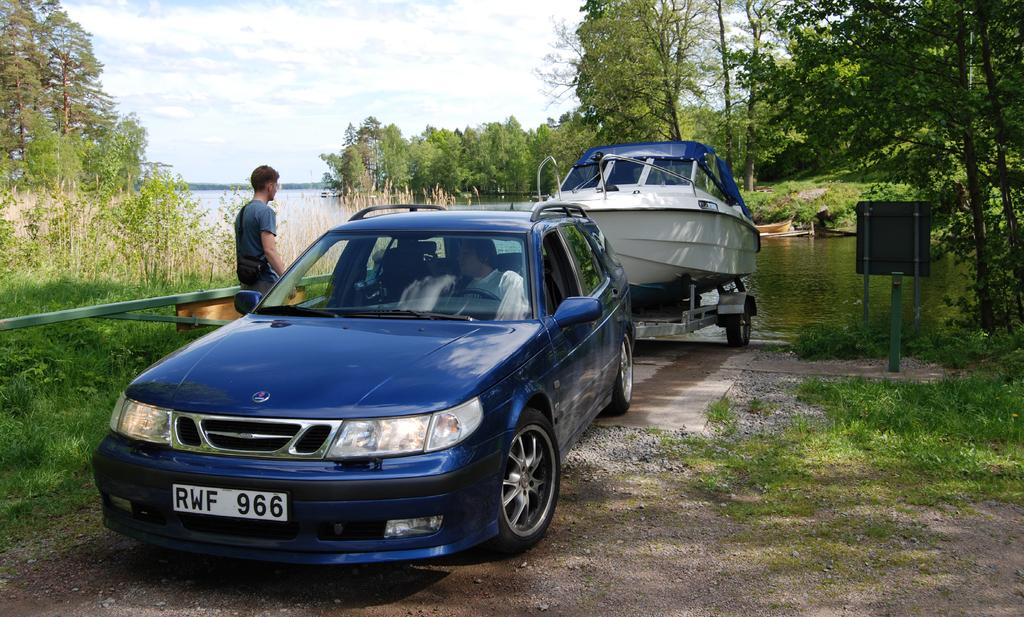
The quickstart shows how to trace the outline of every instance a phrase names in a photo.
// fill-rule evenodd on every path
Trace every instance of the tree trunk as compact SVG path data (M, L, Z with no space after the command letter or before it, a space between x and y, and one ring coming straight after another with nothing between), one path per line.
M755 17L755 10L752 0L746 0L746 12L751 30L751 53L748 70L750 75L748 89L747 112L748 114L746 136L747 141L744 165L744 187L746 191L753 191L755 182L755 158L757 142L755 119L755 108L757 100L757 88L755 80L754 69L758 64L760 48L761 26L760 17Z
M24 162L27 145L26 138L25 115L25 106L22 93L22 78L18 76L15 82L15 86L18 114L17 123L18 127L20 151L20 159Z
M963 146L962 157L967 178L969 206L972 219L976 258L976 279L980 324L985 331L992 332L995 324L993 304L991 296L984 210L975 143L975 138L970 117L964 124L962 136ZM966 43L967 38L963 2L958 15L958 29L956 38L957 58L960 86L965 94L969 91L970 85Z
M716 0L717 17L718 17L722 66L724 108L725 126L725 159L730 169L733 169L733 134L731 100L731 84L724 18L724 0Z
M63 127L63 132L65 135L69 134L71 129L70 124L70 106L69 83L68 60L62 57L61 67L62 81L63 115L64 124Z
M998 90L998 85L992 62L992 54L989 27L988 2L981 0L975 0L975 10L982 47L982 57L988 97L994 126L997 146L997 174L1003 211L1006 220L1011 258L1015 278L1017 279L1016 296L1018 318L1024 321L1024 300L1020 291L1024 285L1024 260L1021 251L1021 243L1017 218L1013 206L1006 154L1008 147L1007 129L1003 109Z
M669 104L670 108L671 122L671 140L680 141L682 140L681 125L677 105L670 100Z

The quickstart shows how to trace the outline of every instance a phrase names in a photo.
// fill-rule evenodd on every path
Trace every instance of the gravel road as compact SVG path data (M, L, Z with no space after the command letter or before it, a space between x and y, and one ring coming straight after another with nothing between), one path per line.
M977 504L971 511L914 509L880 513L901 531L891 547L900 559L882 564L865 563L854 577L832 563L794 570L771 564L752 537L765 529L724 515L723 507L698 488L696 473L660 451L659 436L641 428L594 427L567 457L563 486L555 520L545 540L526 554L508 559L477 548L449 558L402 564L332 567L289 566L199 556L150 547L103 530L96 508L55 522L47 533L0 555L0 615L182 615L186 616L257 615L551 615L896 615L907 614L1024 615L1024 509L1000 503ZM740 414L739 433L776 430L796 415L817 416L820 412L795 400L791 390L794 378L760 373L743 376L728 394L739 408L755 399L768 403L766 414ZM794 521L779 520L773 535L783 537ZM814 516L842 518L850 513L822 512ZM782 545L780 550L798 560L797 550Z

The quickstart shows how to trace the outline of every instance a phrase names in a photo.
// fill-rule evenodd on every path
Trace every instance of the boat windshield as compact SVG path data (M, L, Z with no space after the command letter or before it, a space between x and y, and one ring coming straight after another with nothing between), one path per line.
M327 234L310 248L271 291L255 312L270 314L300 314L349 317L452 319L472 319L506 321L528 319L534 314L529 296L525 252L525 237L513 234L476 235L438 232L388 232L376 234Z
M607 179L607 184L612 185L637 185L645 165L631 161L621 160L615 160Z
M599 182L598 173L598 165L594 163L592 164L580 165L572 168L563 183L562 190L566 190L573 191L586 188L593 188L597 186Z
M655 159L644 185L664 186L679 185L685 185L690 183L679 176L691 179L692 175L693 162L690 160L679 160ZM673 173L666 173L666 170Z

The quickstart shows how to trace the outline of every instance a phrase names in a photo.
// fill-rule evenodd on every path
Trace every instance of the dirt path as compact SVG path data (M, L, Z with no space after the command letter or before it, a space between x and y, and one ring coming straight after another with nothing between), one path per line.
M725 504L701 490L699 474L661 451L657 437L645 429L595 426L569 455L559 506L549 534L532 552L507 559L477 548L451 558L403 564L324 567L279 565L191 555L148 546L103 530L96 507L54 524L47 534L0 555L0 615L519 615L530 613L592 617L596 615L1024 615L1024 509L999 503L978 504L965 510L871 507L849 512L821 508L809 519L737 520L725 514ZM639 409L677 396L654 388L658 383L676 387L670 373L681 362L704 362L704 372L692 384L726 369L739 356L722 351L717 365L704 354L674 357L671 346L642 356L654 367L636 393ZM747 370L731 381L730 397L757 396L776 402L779 415L801 409L787 389L795 375ZM832 537L831 551L811 552L794 540L807 525L840 530L856 518L872 521L881 532L880 538ZM830 555L863 555L838 561ZM746 355L751 364L765 358Z
M288 566L197 556L150 547L97 529L98 513L91 510L76 528L88 530L80 538L73 527L33 546L36 562L4 556L3 566L12 577L0 587L0 615L516 615L545 612L557 615L905 615L1024 615L1024 511L1000 504L983 504L972 514L932 511L892 516L917 533L896 539L898 559L886 565L860 564L849 576L834 565L788 568L771 562L748 537L751 528L721 515L719 506L694 493L682 473L619 477L586 467L568 470L556 519L547 538L531 552L509 560L478 549L451 558L419 563L355 567Z

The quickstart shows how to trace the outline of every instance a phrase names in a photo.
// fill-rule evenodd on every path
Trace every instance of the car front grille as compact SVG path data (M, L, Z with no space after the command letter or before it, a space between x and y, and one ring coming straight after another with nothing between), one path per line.
M295 443L295 450L302 453L316 452L322 447L331 430L330 425L317 425L308 429L299 440Z
M245 452L275 452L286 446L298 433L301 426L293 423L259 422L244 420L205 419L201 421L202 428L210 444L217 448Z
M184 444L191 446L199 446L202 442L195 422L192 418L186 417L178 417L176 420L176 427L178 439Z
M312 459L323 458L342 423L338 421L267 418L245 418L174 411L172 444L175 449L230 455L281 458Z

